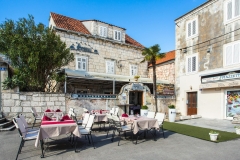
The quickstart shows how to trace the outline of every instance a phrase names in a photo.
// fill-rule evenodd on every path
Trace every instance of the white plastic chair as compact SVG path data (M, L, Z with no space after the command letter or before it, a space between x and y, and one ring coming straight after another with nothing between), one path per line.
M79 128L79 130L82 136L83 135L84 135L88 137L88 140L90 144L90 140L89 135L91 138L91 140L94 148L95 150L95 148L92 136L91 134L92 126L94 122L95 115L90 115L86 126L85 128Z
M159 126L159 130L160 128L159 133L162 128L163 137L165 138L164 133L163 125L165 117L165 113L160 113L158 112L155 117L155 119L157 119Z
M25 141L33 140L37 140L36 139L38 135L38 131L35 131L29 132L26 130L24 125L21 119L19 118L14 118L13 121L17 129L18 129L21 140L18 152L17 153L16 160L17 160L19 153L21 153L22 148L24 145Z
M155 112L153 112L149 111L147 117L150 118L154 118L155 116Z
M115 110L114 115L118 115L119 109L120 108L115 108Z
M110 110L110 114L114 114L115 112L115 108L114 107Z
M82 123L83 124L78 125L79 129L84 129L88 123L90 115L89 113L85 113Z
M28 132L37 131L39 131L39 129L29 129L32 127L29 127L25 118L23 115L19 115L19 117L23 124L25 128Z
M41 121L42 120L42 116L38 115L35 108L33 107L31 107L31 111L34 117L34 121L32 127L33 128L36 122L36 120L40 120Z

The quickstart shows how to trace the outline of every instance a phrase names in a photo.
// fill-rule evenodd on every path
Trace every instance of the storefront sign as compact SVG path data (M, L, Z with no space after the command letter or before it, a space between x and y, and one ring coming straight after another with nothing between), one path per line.
M143 86L139 83L132 83L132 88L131 86L132 90L143 90Z
M85 52L93 53L98 54L98 52L95 48L95 51L91 46L89 47L83 47L79 44L81 43L77 43L77 45L76 47L73 43L70 47L70 49L73 50Z
M202 78L202 83L210 82L215 81L227 80L231 79L235 79L240 78L240 73L228 73L230 74L219 76L204 78Z
M240 86L240 81L235 81L233 82L229 81L231 82L227 81L229 82L225 82L213 83L201 84L200 87L200 89L213 88L220 88L227 87Z
M158 84L157 87L157 93L160 95L174 95L174 85L172 84Z

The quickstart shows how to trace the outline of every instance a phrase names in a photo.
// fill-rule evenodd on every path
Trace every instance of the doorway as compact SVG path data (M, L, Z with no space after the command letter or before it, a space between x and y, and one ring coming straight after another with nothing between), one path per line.
M140 110L143 103L143 92L141 91L130 91L129 94L129 104L133 104L134 105L130 106L129 113L129 115L132 109L133 113L133 114L140 113Z
M188 92L187 95L187 102L186 100L187 108L187 115L196 115L197 113L197 92Z

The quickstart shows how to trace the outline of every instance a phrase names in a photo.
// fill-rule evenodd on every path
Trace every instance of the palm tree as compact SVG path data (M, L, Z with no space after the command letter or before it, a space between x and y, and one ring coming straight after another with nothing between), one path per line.
M153 91L155 102L156 112L158 112L157 101L156 83L156 62L157 60L165 57L165 53L160 53L161 48L160 48L158 44L154 45L148 48L145 48L142 52L143 57L144 55L144 60L140 62L144 62L146 61L150 64L152 65L153 69Z

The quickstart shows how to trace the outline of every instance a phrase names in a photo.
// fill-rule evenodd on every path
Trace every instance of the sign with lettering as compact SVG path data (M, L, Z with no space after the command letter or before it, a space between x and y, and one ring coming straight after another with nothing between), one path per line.
M240 81L235 81L233 82L226 82L212 83L202 84L198 87L200 87L200 89L213 88L219 88L228 87L239 86L240 85Z
M84 47L79 44L81 43L77 43L77 45L76 47L73 43L70 47L70 50L74 50L78 51L87 52L91 53L98 54L98 51L97 50L92 48L91 46L89 47Z
M210 77L206 78L202 78L202 83L211 82L216 81L227 80L232 79L236 79L240 78L240 73L238 73L230 72L230 73L225 75L219 76Z
M172 84L157 84L157 93L160 95L174 95L175 91L174 93L174 85Z
M131 86L132 90L143 90L143 87L141 83L132 83L132 88Z

